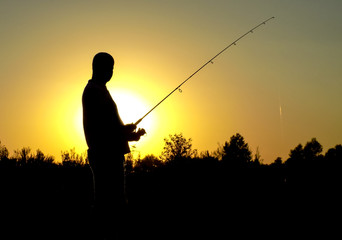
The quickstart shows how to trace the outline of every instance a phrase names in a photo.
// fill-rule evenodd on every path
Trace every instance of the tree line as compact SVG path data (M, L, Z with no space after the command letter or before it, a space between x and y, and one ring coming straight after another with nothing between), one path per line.
M60 163L56 162L54 156L44 154L39 148L33 153L30 147L24 147L20 149L14 150L14 154L11 156L9 156L9 152L5 145L1 144L0 140L0 165L3 167L58 167L56 166L63 167L68 167L72 166L77 167L85 166L87 163L87 158L86 154L78 154L74 148L67 151L61 151L61 157L62 161Z
M307 235L307 229L303 229L304 224L313 229L323 229L323 225L328 224L331 228L336 221L342 200L340 192L342 185L342 145L338 144L324 153L322 145L314 137L303 145L299 144L289 152L289 157L285 160L278 158L270 164L264 164L258 151L253 154L243 136L238 132L216 150L200 152L193 148L191 138L185 138L182 133L170 135L164 139L164 147L160 156L149 155L135 158L133 153L126 156L126 179L127 213L125 218L127 239L153 236L159 239L165 236L181 238L207 237L211 239L219 239L223 236L246 235L253 236L273 230L282 236L295 232L297 236L302 229ZM0 187L1 191L0 204L2 216L8 224L5 229L15 228L10 234L33 231L32 237L46 230L58 239L88 239L91 228L91 215L93 200L93 191L92 176L85 154L77 154L74 149L61 152L62 162L57 163L53 157L38 150L33 152L27 147L17 150L10 156L7 148L0 142ZM0 232L5 236L8 232ZM46 235L42 234L42 238L46 239Z
M186 159L200 160L201 159L210 159L220 161L233 167L246 167L266 165L262 160L258 148L253 156L248 144L242 135L238 133L234 135L227 141L213 152L205 151L198 153L197 149L193 149L191 138L185 138L182 133L170 135L164 139L164 147L160 156L149 154L142 158L139 156L135 159L133 153L126 155L126 167L128 172L133 171L150 171L161 166L166 165L175 160ZM55 161L55 157L50 155L45 155L39 148L33 153L30 147L25 147L15 150L13 155L9 157L9 150L0 142L0 164L3 166L12 166L14 167L27 166L71 166L79 167L87 164L87 153L80 154L76 153L75 148L61 152L61 157L62 161L59 163ZM300 142L294 149L290 150L289 158L284 161L280 156L274 160L269 166L287 166L314 165L321 164L325 165L330 164L339 164L342 160L342 144L337 144L334 148L330 148L324 155L322 145L318 142L316 138L313 138L303 146Z
M200 153L195 149L192 148L192 138L186 139L181 132L180 134L169 135L169 138L164 138L165 146L160 156L148 155L141 159L139 156L136 160L133 158L132 154L128 156L127 161L131 170L135 170L150 171L161 166L169 164L175 160L186 159L198 160L209 159L234 168L253 167L269 166L270 167L284 167L288 168L299 167L311 167L316 165L336 167L340 167L342 163L342 145L338 144L334 147L329 149L324 155L323 152L323 147L314 137L303 146L300 142L294 149L290 150L288 159L284 160L280 157L276 158L271 164L264 164L258 149L253 156L248 144L242 135L238 133L232 136L229 141L227 141L213 152L205 151Z

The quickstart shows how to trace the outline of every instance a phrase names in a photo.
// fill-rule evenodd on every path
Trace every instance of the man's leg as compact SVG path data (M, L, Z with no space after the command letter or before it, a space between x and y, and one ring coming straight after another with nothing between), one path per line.
M93 171L95 183L95 216L96 232L101 236L111 237L121 235L120 231L123 229L123 220L125 204L124 187L124 170L123 166L124 156L99 156L97 157L102 159L95 159L91 165Z

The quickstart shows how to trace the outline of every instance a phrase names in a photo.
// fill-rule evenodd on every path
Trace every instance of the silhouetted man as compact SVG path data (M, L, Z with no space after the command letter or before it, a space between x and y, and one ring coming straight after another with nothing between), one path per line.
M122 220L123 210L125 204L124 187L124 155L130 152L128 141L138 141L143 134L145 134L145 129L140 129L135 133L136 126L133 124L124 125L119 115L117 107L106 87L106 83L110 80L113 74L114 60L112 56L107 53L102 52L95 55L92 65L93 71L92 79L88 83L84 90L82 98L83 110L83 122L86 141L89 148L88 153L89 163L93 172L95 192L95 210L97 226L97 232L104 237L112 236L118 229Z

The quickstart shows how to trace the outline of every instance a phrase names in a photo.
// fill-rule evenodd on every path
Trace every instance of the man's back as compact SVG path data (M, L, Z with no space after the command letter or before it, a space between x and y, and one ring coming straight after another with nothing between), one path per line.
M104 151L109 151L113 153L124 154L130 151L123 131L124 125L118 113L117 107L105 85L99 84L93 80L90 80L84 90L82 98L83 110L83 125L86 139L89 149Z

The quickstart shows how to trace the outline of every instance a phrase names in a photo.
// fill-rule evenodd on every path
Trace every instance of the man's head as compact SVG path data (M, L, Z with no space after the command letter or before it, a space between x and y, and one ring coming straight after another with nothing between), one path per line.
M93 75L92 79L93 79L102 83L107 83L111 78L113 74L114 61L113 57L109 54L104 52L100 52L95 55L93 59L92 65L93 71Z

